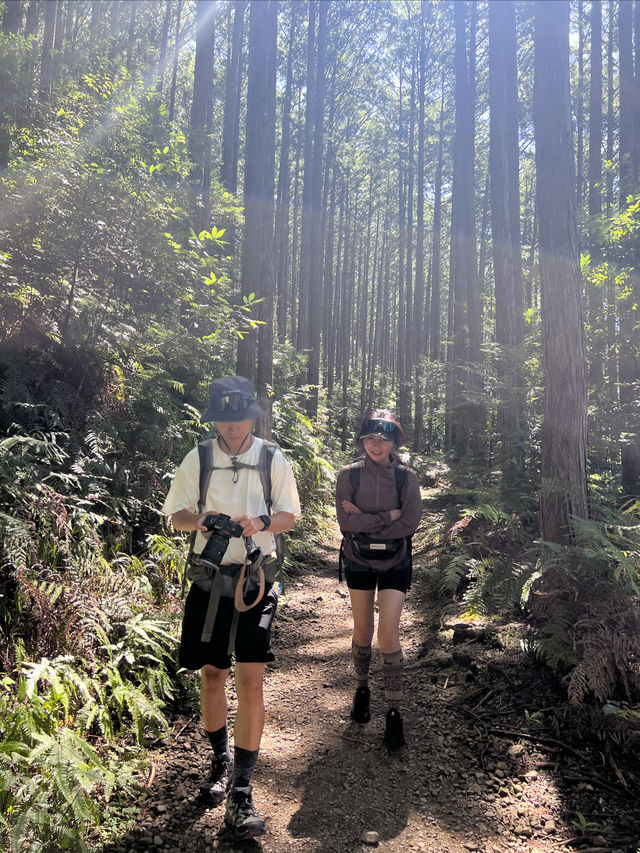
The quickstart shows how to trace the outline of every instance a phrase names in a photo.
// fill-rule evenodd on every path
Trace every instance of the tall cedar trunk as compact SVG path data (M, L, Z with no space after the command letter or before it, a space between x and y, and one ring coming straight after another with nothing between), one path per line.
M632 47L632 4L628 2L620 2L618 8L618 39L620 94L619 139L619 169L620 189L619 206L621 210L625 209L628 197L634 190L636 179L634 173L633 152L634 104L635 98Z
M606 160L612 163L614 155L614 139L616 132L616 125L614 113L614 62L613 58L614 50L614 6L611 2L608 7L608 33L607 56L607 121ZM606 207L607 215L610 215L614 203L613 192L613 175L612 170L608 169L605 174L606 200Z
M398 390L398 406L401 419L408 406L406 390L407 337L405 304L406 300L405 279L405 258L407 226L406 181L406 169L404 152L405 142L405 136L403 106L403 64L401 60L398 100L398 215L399 222L398 231L399 252L398 257L398 279L397 352L396 366Z
M637 403L640 374L640 333L637 328L640 321L640 275L633 269L623 295L618 301L620 335L619 360L620 400L623 414L621 458L623 488L627 494L637 495L640 490L640 426L638 422ZM618 11L620 98L620 123L619 146L620 170L620 194L619 205L621 210L626 209L628 197L637 190L634 155L634 116L637 109L635 102L632 33L632 7L630 3L620 3Z
M594 265L600 262L598 222L602 209L601 182L602 178L602 5L600 1L591 3L590 81L589 92L589 149L588 172L588 207L591 235L589 242L589 249ZM589 320L592 331L592 353L589 365L589 388L601 390L604 382L604 362L606 342L606 330L603 323L604 315L603 287L589 281L587 292Z
M466 250L468 255L467 288L469 343L468 359L471 365L470 382L472 389L472 398L469 410L471 437L471 447L477 459L483 453L484 435L485 407L481 400L483 392L483 382L481 368L483 358L482 351L482 311L480 281L478 274L478 256L475 223L475 101L476 79L476 50L478 11L478 4L472 3L470 7L470 17L468 45L469 64L468 75L468 96L470 132L466 142L466 158L469 162L468 184L465 188L465 204L469 241Z
M208 191L210 179L208 150L210 146L207 133L207 128L213 108L213 63L215 43L215 0L198 0L196 7L196 43L193 98L191 106L189 136L189 151L193 164L191 179L196 195L194 202L194 217L198 231L207 226L206 211L208 207Z
M242 259L242 296L249 296L252 292L263 301L259 303L257 319L261 321L257 342L255 330L251 330L238 345L237 368L239 374L256 381L259 402L267 415L260 420L258 430L265 437L271 432L272 402L269 392L273 382L273 321L275 280L273 234L274 222L275 140L275 104L277 21L278 4L275 0L250 5L249 58L248 74L244 196L245 206L245 226Z
M183 0L179 0L176 4L176 17L175 38L173 58L172 76L169 106L169 122L172 123L174 118L177 82L178 65L180 52L180 29ZM132 10L132 21L134 14Z
M157 78L157 91L162 93L164 76L167 64L168 38L169 29L172 9L170 0L166 1L161 34Z
M287 336L287 321L291 307L289 282L290 266L289 238L290 216L290 157L291 135L291 117L293 74L292 66L299 9L299 4L292 4L290 11L289 47L287 54L287 63L285 93L283 102L282 125L276 204L275 237L276 301L276 325L279 343L283 344Z
M590 83L589 110L589 154L588 177L588 209L591 217L601 214L602 206L601 180L602 176L602 4L599 0L594 0L591 5Z
M18 74L18 51L11 48L14 41L11 37L18 33L21 22L21 8L18 0L12 2L5 5L3 20L3 30L5 37L4 67L1 72L2 85L0 87L0 172L8 167L11 143L11 126L14 122L16 115L18 92L16 81Z
M59 79L61 73L63 56L64 32L64 5L63 0L58 0L57 4L55 32L52 61L52 78L53 82Z
M45 21L42 45L41 64L40 90L40 98L45 101L50 98L53 79L53 49L54 43L57 12L57 4L58 0L54 2L47 2L45 5Z
M234 13L231 43L231 51L227 67L225 82L225 93L223 126L221 180L224 187L230 194L237 194L238 149L237 141L240 118L240 99L238 89L238 84L241 66L242 49L244 34L244 20L246 4L245 0L236 0L233 4Z
M634 55L634 78L635 108L633 114L633 120L634 124L633 133L633 150L632 159L637 193L637 185L640 180L640 102L637 95L640 91L640 2L636 1L634 4L633 23Z
M3 19L2 23L4 35L15 34L19 32L22 15L22 5L21 0L5 0L4 4Z
M39 24L41 7L39 2L30 2L27 10L24 34L27 38L36 35ZM34 51L28 50L22 63L22 74L31 79L33 72L33 67ZM25 104L20 111L22 115L26 116L28 112L28 104Z
M432 250L432 268L430 310L431 329L430 334L430 361L442 361L441 342L441 275L442 183L444 135L444 84L442 88L438 150L434 191L433 235Z
M133 67L133 61L132 56L135 39L137 12L138 12L139 0L132 0L130 7L130 13L128 35L128 40L126 52L126 65L127 71L131 72Z
M408 136L406 171L406 227L405 286L404 304L401 303L399 307L403 315L404 334L406 339L405 347L403 376L399 386L399 415L407 433L410 433L411 413L411 385L413 361L413 352L412 337L414 246L414 196L415 174L415 119L416 83L416 66L415 57L412 57L411 68L411 89L409 101Z
M352 287L352 280L350 276L351 262L351 257L354 252L354 247L351 242L351 223L356 219L351 217L352 203L349 193L349 172L347 169L345 184L345 194L344 245L341 276L342 304L340 355L338 365L341 372L342 402L341 433L341 450L346 450L349 439L348 418L349 349L349 345L351 334L351 321L352 305L351 301Z
M579 210L583 200L584 174L584 4L583 0L578 0L577 11L578 37L578 74L576 98L576 177L577 205Z
M74 39L73 31L74 33L74 16L76 9L76 4L68 0L67 0L66 4L65 30L64 51L64 61L66 68L70 67L73 55Z
M309 0L309 15L307 49L306 84L307 89L305 106L303 168L302 213L298 291L298 312L297 345L298 351L306 350L310 345L309 322L309 283L311 260L312 216L313 152L313 128L315 92L316 26L318 0Z
M310 227L309 312L308 324L309 332L309 353L307 382L312 387L307 408L309 416L316 418L318 409L318 389L320 378L320 338L322 303L323 264L322 225L322 187L323 165L325 85L325 58L327 39L327 26L328 0L320 0L318 7L318 27L315 87L313 156L311 180L310 215Z
M542 439L541 486L541 529L544 540L567 544L572 542L571 519L587 517L586 466L586 394L585 355L577 229L577 219L569 87L569 6L560 0L537 0L535 7L534 115L539 233L545 399Z
M451 231L451 287L453 294L453 382L451 402L456 455L461 458L469 452L469 440L473 430L475 405L469 394L475 382L475 374L469 362L480 362L480 346L478 337L479 309L474 213L474 147L473 96L467 50L465 3L455 3L454 8L456 27L455 66L456 90L454 160Z
M515 6L513 0L489 4L489 27L490 171L491 217L495 290L496 341L500 348L497 370L499 379L498 428L501 444L501 464L504 488L510 492L519 485L524 469L524 452L519 431L521 415L519 347L522 341L522 316L523 308L520 231L518 115Z
M416 255L414 301L413 347L415 363L415 392L413 442L414 451L418 452L422 449L423 439L424 417L423 367L422 358L427 348L424 304L425 299L424 254L425 230L424 225L424 170L426 57L426 33L427 15L431 8L429 4L421 4L419 26L418 104L417 184L416 235Z

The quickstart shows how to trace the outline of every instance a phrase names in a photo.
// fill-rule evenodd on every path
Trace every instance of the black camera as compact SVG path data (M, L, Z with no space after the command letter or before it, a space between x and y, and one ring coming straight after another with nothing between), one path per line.
M199 555L192 555L191 562L209 576L218 569L229 544L229 539L241 537L243 530L241 525L236 522L231 521L230 516L221 513L216 515L210 514L203 519L203 524L211 534L202 551Z

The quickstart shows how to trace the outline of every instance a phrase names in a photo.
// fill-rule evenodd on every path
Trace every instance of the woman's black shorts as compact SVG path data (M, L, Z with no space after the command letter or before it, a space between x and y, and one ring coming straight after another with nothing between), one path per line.
M234 607L233 598L220 597L211 640L206 643L200 641L210 594L193 583L186 599L182 625L181 640L178 655L178 665L187 669L196 670L208 664L221 669L228 669L231 665L231 657L228 653L228 643ZM273 661L275 656L271 648L271 628L277 605L278 594L269 584L260 602L248 611L239 614L235 643L235 657L237 662L260 663Z
M402 592L406 593L411 586L412 572L411 560L405 560L400 568L391 568L384 571L377 572L357 564L347 559L344 562L344 571L347 584L349 589L370 590L396 589Z

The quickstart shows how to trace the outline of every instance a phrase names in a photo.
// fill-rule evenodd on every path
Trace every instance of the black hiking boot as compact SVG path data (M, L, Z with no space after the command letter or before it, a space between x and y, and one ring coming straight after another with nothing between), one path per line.
M225 824L234 831L236 838L241 839L249 839L265 833L265 821L256 810L252 798L252 786L231 788L227 798L225 816Z
M366 685L360 685L356 690L354 696L351 711L351 719L358 723L363 724L369 722L370 718L370 688Z
M220 805L224 799L230 786L234 768L234 761L230 754L226 753L221 756L213 756L210 772L206 780L200 786L200 798L212 807Z
M389 752L393 752L399 749L406 744L403 731L403 722L400 714L395 708L391 708L387 713L385 730L383 738L383 745L387 748Z

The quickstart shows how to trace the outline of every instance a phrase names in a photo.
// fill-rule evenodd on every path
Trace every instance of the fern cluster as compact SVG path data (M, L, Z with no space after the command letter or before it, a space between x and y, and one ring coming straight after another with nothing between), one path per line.
M618 695L634 701L640 694L640 605L638 598L640 583L640 528L628 523L629 515L611 521L575 520L573 526L575 545L569 548L545 542L539 565L539 576L533 587L529 602L535 626L535 638L532 647L538 656L565 677L570 700L575 704L594 699L600 703Z
M0 839L12 853L26 849L57 850L85 850L83 839L88 827L99 823L102 804L108 800L121 776L116 770L116 762L122 762L121 750L114 751L109 745L141 746L148 737L166 729L165 704L173 698L175 638L166 619L138 614L125 623L119 639L110 640L104 628L95 623L96 636L101 642L102 654L93 660L68 654L51 659L21 660L12 677L6 676L0 684Z

